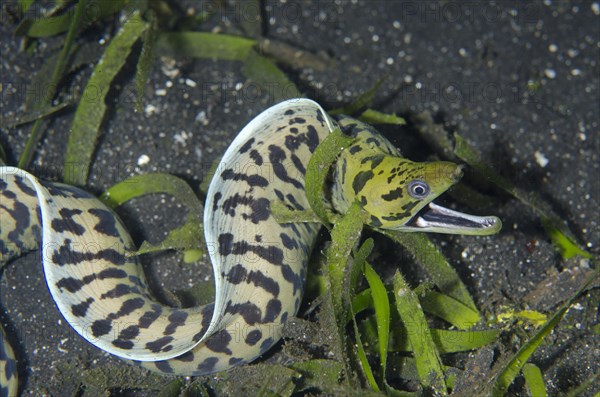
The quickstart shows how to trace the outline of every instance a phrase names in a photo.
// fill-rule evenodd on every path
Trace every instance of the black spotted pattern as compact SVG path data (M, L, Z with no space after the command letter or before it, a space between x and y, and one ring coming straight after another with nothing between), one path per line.
M228 346L232 339L231 335L226 330L222 330L209 338L206 342L206 347L212 351L218 353L224 353L230 355L233 353Z
M175 339L171 336L164 336L153 341L146 343L145 347L153 353L166 352L170 351L173 347L169 344Z
M90 297L84 301L77 304L75 304L71 305L71 311L74 316L79 317L85 317L88 309L89 309L90 305L95 301L94 298Z
M71 293L74 293L80 290L86 285L89 284L95 280L118 279L123 279L127 277L127 273L121 269L113 268L107 268L98 273L94 273L80 278L66 277L59 280L56 284L57 288L62 291L63 289Z
M98 260L105 260L117 266L122 265L126 262L125 251L121 252L113 248L104 248L92 253L92 248L96 248L95 246L85 247L79 247L86 251L80 251L76 249L78 247L71 247L72 241L67 238L59 248L53 252L51 258L53 263L60 266L80 264L86 262L92 262Z
M270 215L270 205L269 200L262 198L257 199L250 195L241 195L236 193L223 201L221 208L223 213L228 216L232 217L236 217L236 211L240 205L250 210L250 213L242 213L241 216L244 219L249 219L252 223L257 224L268 219Z
M385 194L381 195L382 199L386 201L393 201L399 199L403 197L403 187L399 187L397 188L392 190Z
M372 179L374 175L372 171L368 170L369 171L362 171L357 174L354 178L352 183L352 187L356 195L357 194L364 188L364 187L367 182Z
M110 211L105 209L92 208L88 210L88 213L99 219L98 222L93 229L102 234L109 236L116 237L120 236L117 226L117 219L115 215Z
M54 218L51 222L51 227L53 231L60 233L68 232L78 236L82 236L86 231L84 227L80 225L74 220L72 216L81 215L83 211L79 209L62 208L59 212L61 219Z
M303 189L304 185L300 180L293 178L289 176L288 171L285 164L285 161L287 158L286 152L278 146L274 145L271 145L268 147L269 151L269 159L273 168L273 171L276 177L282 181L290 184L297 189Z
M188 313L183 311L176 310L168 316L169 323L164 330L164 335L171 335L175 333L177 328L185 325L186 320L188 316Z
M230 283L236 285L246 282L264 290L276 297L279 295L279 284L273 279L267 276L260 270L253 270L249 272L243 265L239 264L232 267L228 273L224 275L226 280Z
M227 169L222 172L221 177L224 181L230 180L237 181L245 181L249 186L254 187L268 187L269 183L267 179L260 175L254 174L249 175L242 173L237 173L232 169Z
M381 216L381 219L388 221L396 221L408 218L410 218L413 216L412 209L416 206L420 204L420 202L418 201L413 201L411 202L406 204L401 207L404 211L400 212L393 213L385 216Z
M283 252L280 247L265 244L257 245L250 244L249 242L245 241L234 242L234 236L230 233L224 233L219 235L218 240L218 244L219 254L224 256L233 255L238 255L242 257L250 253L252 253L271 264L279 266L283 266Z

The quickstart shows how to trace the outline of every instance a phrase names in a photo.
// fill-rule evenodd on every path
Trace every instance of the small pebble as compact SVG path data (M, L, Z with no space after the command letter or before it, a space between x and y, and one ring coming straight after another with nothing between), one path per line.
M146 116L149 116L154 114L158 111L157 107L151 104L147 104L144 109L144 112Z
M137 164L138 166L142 166L147 164L150 162L150 158L148 155L144 154L140 156L139 157L137 160Z
M548 68L544 71L545 76L550 79L554 79L556 76L556 71L554 69Z
M546 166L549 162L548 158L542 153L540 151L536 151L534 154L536 162L539 163L537 164L543 168L546 167Z

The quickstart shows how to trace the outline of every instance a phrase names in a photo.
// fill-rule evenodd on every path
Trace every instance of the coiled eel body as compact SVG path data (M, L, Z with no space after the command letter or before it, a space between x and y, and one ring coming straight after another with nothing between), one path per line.
M210 185L204 210L205 237L213 267L216 290L215 303L206 306L186 309L165 306L153 299L137 257L126 255L136 250L129 235L117 216L92 195L78 188L62 184L41 181L25 171L9 166L0 167L0 264L26 252L40 247L46 283L58 308L68 323L84 338L99 348L148 369L167 374L196 376L222 371L253 360L268 350L280 339L283 323L297 312L301 301L307 264L320 225L314 223L278 223L271 214L270 202L278 201L295 210L308 210L304 176L312 153L337 125L356 141L341 153L332 171L332 183L324 198L332 210L342 213L357 199L370 215L369 225L376 228L482 235L496 233L502 226L498 218L467 215L435 205L431 201L461 179L461 167L449 162L416 163L401 157L397 149L370 126L350 118L331 119L317 103L307 99L292 99L273 106L256 117L241 131L228 148ZM14 353L3 337L0 346L0 395L16 395L17 385Z

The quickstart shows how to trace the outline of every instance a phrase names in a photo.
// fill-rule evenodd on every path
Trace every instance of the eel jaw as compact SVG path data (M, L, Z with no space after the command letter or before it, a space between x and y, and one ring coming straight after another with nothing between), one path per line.
M407 223L395 230L406 232L431 232L449 234L474 235L490 235L498 233L502 226L501 220L495 216L477 216L463 213L446 208L431 202L418 213Z

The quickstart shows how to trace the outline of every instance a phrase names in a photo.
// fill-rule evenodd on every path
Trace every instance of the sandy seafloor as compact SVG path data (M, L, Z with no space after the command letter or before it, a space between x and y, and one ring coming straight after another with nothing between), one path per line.
M368 1L264 2L262 35L335 60L337 66L323 70L288 66L284 68L304 93L330 109L347 103L383 76L389 76L376 96L375 109L409 116L427 109L449 130L458 131L478 148L494 168L524 189L537 192L567 222L584 247L597 254L600 243L599 212L600 189L599 78L600 3L588 1L547 1L540 2L500 1L493 3L464 2ZM145 112L134 112L131 81L124 78L123 87L112 95L110 110L93 160L88 189L96 193L132 175L160 171L184 177L196 191L206 169L250 118L270 105L269 92L259 91L245 79L240 62L180 59L173 65L169 60L157 59L150 75L144 100ZM502 233L487 237L436 236L435 240L466 282L479 307L486 313L501 313L504 307L523 308L524 298L537 284L553 274L587 264L578 260L565 262L558 255L531 209L504 195L488 207L474 211L494 213L504 221ZM62 320L46 288L37 254L33 253L15 261L3 271L0 290L4 321L18 337L23 396L70 396L78 386L60 373L70 366L124 365L80 339ZM599 373L598 305L600 290L594 289L584 293L532 360L541 368L550 395L559 395ZM1 27L1 117L8 120L23 112L24 95L31 78L49 56L56 53L63 37L40 40L30 53L21 50L22 39L12 34L18 23L8 11L9 2L3 2ZM120 211L138 243L147 238L160 239L164 231L181 219L181 211L171 199L153 197L128 205ZM31 168L44 175L59 176L73 111L66 112L49 125ZM158 279L168 287L181 289L212 276L207 266L182 266L176 254L163 254L145 261L154 263ZM28 125L0 130L0 142L8 154L8 162L14 165L24 146L29 129ZM205 28L234 33L245 10L240 5L210 19ZM416 267L388 242L380 241L379 260L401 256L404 260L385 263L410 273ZM89 68L71 75L68 93L81 93ZM81 40L96 44L110 38L110 30L90 30ZM413 143L405 155L419 160L427 156ZM199 3L189 1L179 6L184 10L190 7L200 10ZM417 273L408 278L415 285L424 277ZM583 395L590 396L599 391L597 385L586 390ZM405 131L393 139L401 148ZM517 387L513 392L525 396L523 389ZM539 310L552 312L541 303ZM395 129L387 128L388 137Z

